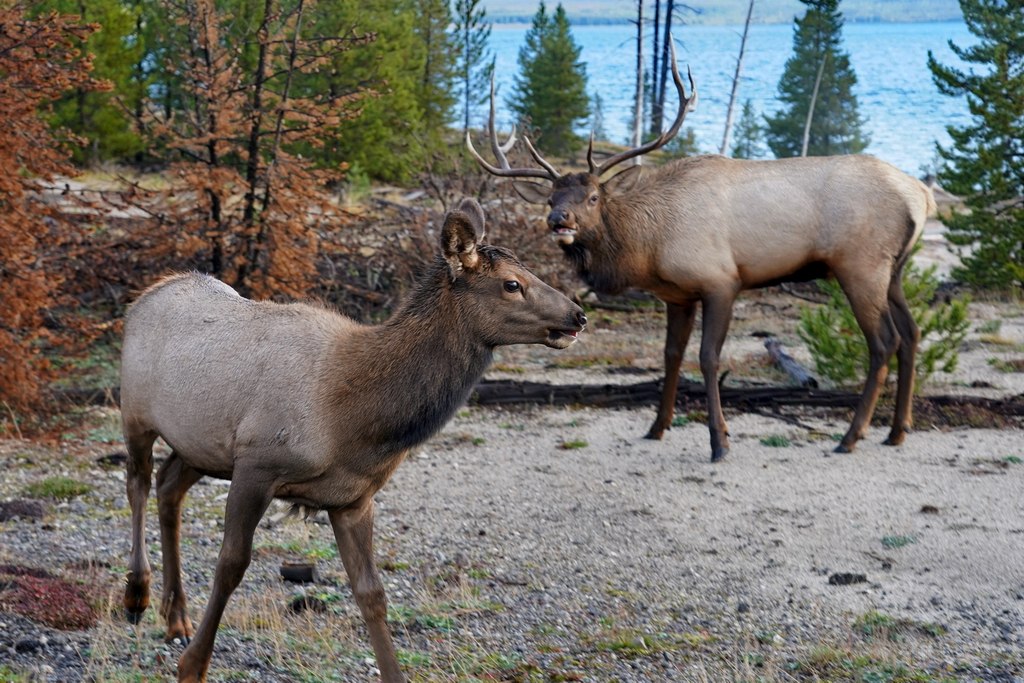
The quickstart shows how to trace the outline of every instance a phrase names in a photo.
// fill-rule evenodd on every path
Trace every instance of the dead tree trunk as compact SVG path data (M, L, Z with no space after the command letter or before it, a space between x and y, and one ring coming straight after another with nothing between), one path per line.
M750 0L739 51L726 117L724 133L720 149L720 154L727 155L732 130L735 106L747 39L755 0Z
M806 157L809 145L810 130L812 123L814 111L825 66L828 56L828 52L825 52L819 65L809 107L809 109L805 124L803 135L801 152L800 157Z
M638 147L642 144L644 91L643 80L643 0L637 0L637 18L636 22L637 28L636 69L636 84L634 110L634 118L632 138L632 147ZM642 157L638 155L634 161L634 165L640 165Z

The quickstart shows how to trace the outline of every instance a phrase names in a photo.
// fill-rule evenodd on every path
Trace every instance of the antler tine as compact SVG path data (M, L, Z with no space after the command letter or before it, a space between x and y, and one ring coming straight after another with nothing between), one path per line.
M669 41L673 79L677 89L680 102L679 110L673 124L668 130L661 133L658 137L639 147L622 152L609 158L596 169L591 171L592 174L599 176L621 162L660 148L672 139L678 132L687 113L693 110L697 103L697 88L688 66L688 73L691 91L691 96L686 98L684 85L678 69L674 42L670 34Z
M495 83L493 69L490 76L489 125L490 144L492 151L499 164L503 168L508 168L509 166L505 155L511 148L515 141L515 132L514 127L508 139L504 145L500 145L498 141L498 133L495 122L496 121L495 102Z
M522 136L531 155L537 163L541 165L546 171L551 180L557 180L560 176L557 170L538 153L526 135Z
M466 130L466 142L468 150L480 166L493 175L501 177L532 177L550 179L558 179L558 173L538 155L527 138L526 142L535 159L542 165L545 169L527 168L511 168L506 155L512 148L516 141L516 130L514 125L505 143L499 144L495 121L496 117L495 106L495 93L494 76L492 72L490 84L490 113L489 117L490 143L492 151L499 165L495 166L486 161L476 150L472 143L470 131Z
M598 166L594 161L593 157L594 145L594 131L591 130L589 138L587 157L588 164L591 175L600 175Z
M515 138L516 129L515 125L513 125L509 134L507 141L502 145L499 148L501 152L507 154L512 148L517 140L516 136Z

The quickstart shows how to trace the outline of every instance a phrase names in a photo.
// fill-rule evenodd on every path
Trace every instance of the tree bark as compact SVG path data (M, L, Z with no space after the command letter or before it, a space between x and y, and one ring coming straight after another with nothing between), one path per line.
M632 136L632 147L639 147L642 143L643 119L643 102L644 98L643 75L643 0L637 0L637 18L636 22L637 28L636 67L636 84L634 110L634 124ZM634 158L633 165L642 165L642 155Z
M653 133L658 134L662 132L666 86L669 64L669 44L671 40L671 34L672 20L675 8L675 0L667 0L663 36L661 48L661 56L660 71L656 79L655 101L652 111L652 118L651 127Z
M747 39L755 0L750 0L739 51L726 117L725 126L722 143L720 149L720 154L727 155L732 130L735 106L744 57L745 47Z
M812 124L813 115L825 66L828 57L828 53L826 50L819 65L813 90L803 134L801 153L800 157L806 157L809 144L810 129Z

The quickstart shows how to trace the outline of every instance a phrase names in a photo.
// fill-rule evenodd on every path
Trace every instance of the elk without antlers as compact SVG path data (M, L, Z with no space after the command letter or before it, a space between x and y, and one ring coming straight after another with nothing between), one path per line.
M352 590L365 621L383 681L404 682L386 622L386 600L373 557L374 496L411 449L439 430L462 404L490 362L495 346L535 342L559 349L570 346L587 322L580 308L525 269L510 251L482 243L484 216L477 202L467 200L443 222L440 253L396 314L384 324L367 327L320 306L249 301L215 279L197 274L170 276L144 291L126 317L121 370L122 421L128 454L127 488L132 520L132 544L124 602L129 618L136 623L149 603L150 572L144 524L153 467L152 445L160 435L173 449L156 474L164 579L161 613L167 620L167 639L191 640L178 662L178 681L205 681L222 612L250 562L253 537L257 524L273 498L327 511ZM179 543L182 502L189 488L205 475L231 480L226 503L224 536L207 610L197 630L188 618L182 581Z
M719 359L736 297L742 290L829 276L836 277L850 301L870 351L870 369L850 427L836 450L850 452L868 427L893 354L898 356L898 378L895 415L886 444L900 444L910 427L915 355L919 334L902 291L901 273L935 203L928 187L879 159L864 155L751 161L708 155L676 160L656 169L633 166L602 182L601 175L620 162L663 146L679 130L686 113L695 106L697 92L685 99L673 50L672 70L680 98L680 110L670 130L643 146L620 153L597 165L588 151L590 172L559 175L505 171L494 174L506 177L549 177L551 186L515 181L514 187L527 201L550 204L547 223L579 275L597 292L614 293L632 286L650 291L667 303L666 370L662 399L647 438L660 439L671 424L682 357L693 326L697 302L702 306L701 370L706 384L712 462L723 458L729 450L728 429L720 404L718 380ZM484 169L493 170L469 145Z

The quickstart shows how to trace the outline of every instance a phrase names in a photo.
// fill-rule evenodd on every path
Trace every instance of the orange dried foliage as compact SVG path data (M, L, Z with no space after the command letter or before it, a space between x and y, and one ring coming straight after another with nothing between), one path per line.
M29 19L22 4L0 10L0 210L0 401L3 405L0 422L15 415L30 416L41 413L45 405L43 388L55 373L43 351L70 341L66 321L58 322L55 317L62 302L62 276L56 265L60 249L71 233L58 214L38 200L38 183L60 173L69 173L68 155L62 148L58 136L67 134L52 131L43 119L47 105L69 89L104 87L89 77L91 63L77 48L98 27L80 24L77 18L53 13Z
M305 296L315 285L320 230L335 229L346 221L327 189L342 178L344 168L322 169L301 158L296 149L321 145L325 134L351 113L359 94L311 96L298 91L302 76L328 64L332 56L372 38L361 36L304 38L301 34L302 16L314 4L308 0L285 12L277 0L264 0L259 28L250 35L258 58L248 71L241 66L246 60L221 35L222 17L211 0L190 0L172 5L189 50L168 66L182 84L185 106L167 117L159 107L150 108L142 123L156 141L157 148L168 150L178 159L171 167L172 190L145 193L147 206L160 216L161 239L153 239L142 257L150 262L177 261L210 272L255 298Z

